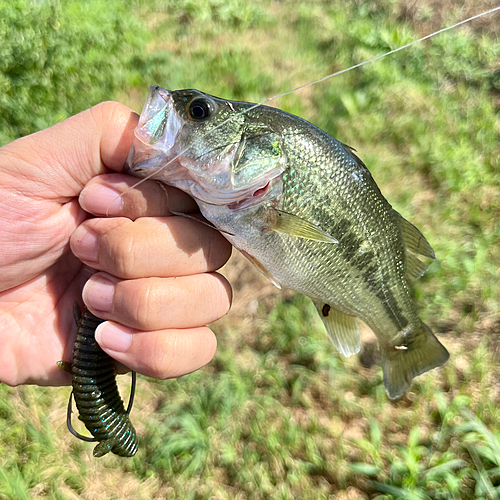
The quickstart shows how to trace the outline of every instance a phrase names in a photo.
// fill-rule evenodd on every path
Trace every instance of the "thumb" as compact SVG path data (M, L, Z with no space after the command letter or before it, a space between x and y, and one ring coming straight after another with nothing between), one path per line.
M15 141L0 149L2 169L9 177L8 185L29 197L34 197L64 203L77 196L88 181L97 175L110 170L121 171L132 142L134 129L138 120L138 115L125 105L115 102L103 102L50 128Z

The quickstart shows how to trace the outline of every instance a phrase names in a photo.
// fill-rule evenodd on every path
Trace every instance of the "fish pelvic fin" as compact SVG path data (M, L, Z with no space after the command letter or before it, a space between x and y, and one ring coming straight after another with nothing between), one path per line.
M278 281L264 266L261 262L244 250L240 250L241 253L272 283L276 288L281 289L281 285Z
M355 317L344 313L333 307L323 302L315 301L315 305L322 320L329 336L336 349L343 355L347 357L354 355L360 351L360 334Z
M422 323L408 331L403 332L396 343L389 347L382 348L382 364L386 393L390 399L399 399L410 386L413 378L442 365L448 360L449 354L445 347L438 340L427 325Z

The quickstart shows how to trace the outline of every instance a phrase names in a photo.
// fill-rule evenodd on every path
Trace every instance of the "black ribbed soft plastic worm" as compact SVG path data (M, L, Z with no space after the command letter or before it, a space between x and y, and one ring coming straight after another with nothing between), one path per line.
M134 456L138 449L136 432L129 419L135 385L135 373L133 372L131 399L126 411L116 383L116 373L113 359L101 349L95 339L95 331L98 325L103 322L86 309L81 315L78 305L75 303L75 316L78 327L73 355L73 360L70 369L65 362L59 364L62 368L67 369L71 372L72 376L73 395L79 412L79 418L94 437L90 438L81 435L74 430L71 424L71 410L72 400L71 395L68 408L68 429L77 437L86 441L99 441L93 452L94 457L100 457L110 452L126 457Z

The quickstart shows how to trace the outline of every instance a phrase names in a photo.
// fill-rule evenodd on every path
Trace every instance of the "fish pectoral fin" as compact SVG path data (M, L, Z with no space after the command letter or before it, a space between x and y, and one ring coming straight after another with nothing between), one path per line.
M300 217L274 208L269 208L271 223L269 229L278 232L305 239L333 244L337 244L338 240L316 225Z
M315 305L322 320L329 336L336 349L343 355L347 357L354 355L360 351L360 334L355 317L344 313L333 307L323 302L318 302L314 301Z
M267 269L261 262L251 255L243 250L239 251L269 280L276 288L281 289L281 285L278 281Z
M412 279L418 279L424 275L428 267L428 266L412 253L407 251L406 254L406 262L407 266L406 271L406 276Z
M403 241L407 250L419 255L435 259L435 254L433 249L419 229L412 224L397 212L393 211L397 214L402 232Z
M390 399L400 398L410 386L413 378L442 365L449 359L449 353L425 324L422 323L401 336L395 344L389 347L382 347L382 364L386 393Z

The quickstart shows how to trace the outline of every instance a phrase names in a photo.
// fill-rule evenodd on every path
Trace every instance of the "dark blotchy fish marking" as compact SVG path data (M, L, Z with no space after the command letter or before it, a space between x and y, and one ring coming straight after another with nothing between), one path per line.
M379 270L375 264L373 264L364 271L363 276L370 290L380 299L381 303L388 314L393 320L395 325L401 330L407 326L409 322L407 318L403 314L392 292L388 286L385 286L385 283L389 283L389 276L381 271L381 277L378 276Z
M370 263L373 259L375 254L371 251L367 252L356 255L352 260L352 263L358 270L363 271Z

